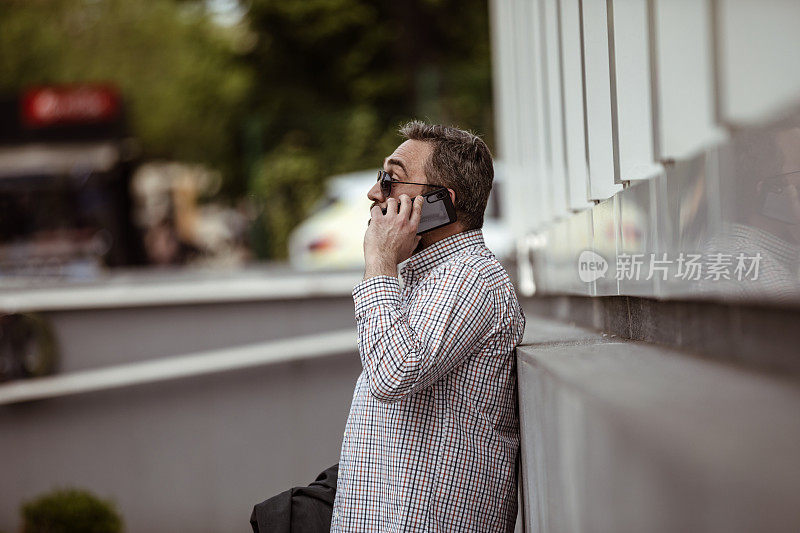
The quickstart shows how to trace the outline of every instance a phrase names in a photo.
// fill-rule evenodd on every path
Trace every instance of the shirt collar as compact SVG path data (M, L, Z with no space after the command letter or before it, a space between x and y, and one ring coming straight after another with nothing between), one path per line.
M458 233L436 242L412 256L402 264L400 272L405 283L409 283L415 278L419 278L454 255L466 248L485 245L481 229L475 229Z

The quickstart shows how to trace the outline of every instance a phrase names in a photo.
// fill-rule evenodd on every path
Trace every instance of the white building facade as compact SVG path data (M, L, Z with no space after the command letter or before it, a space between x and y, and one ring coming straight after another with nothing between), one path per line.
M491 7L498 153L508 164L509 186L505 188L509 217L520 246L520 284L525 294L636 295L660 298L710 297L718 299L795 300L800 286L792 265L770 265L770 249L759 266L782 280L766 285L725 283L746 280L736 269L738 259L745 259L747 268L773 234L792 250L800 244L800 238L779 224L795 225L792 202L773 178L800 171L800 131L795 113L800 99L800 2L788 0L492 0ZM578 257L588 249L608 262L608 272L594 281L581 280ZM702 255L702 272L687 277L679 264L689 253ZM639 275L626 269L630 256L642 265ZM712 253L723 254L724 265L714 264ZM728 278L715 279L720 268Z

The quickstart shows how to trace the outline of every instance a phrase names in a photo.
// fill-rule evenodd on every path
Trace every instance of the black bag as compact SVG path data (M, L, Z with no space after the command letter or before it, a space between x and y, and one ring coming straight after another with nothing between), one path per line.
M255 533L317 533L330 531L332 512L336 489L338 473L338 463L319 474L314 482L306 487L296 487L283 492L254 506L250 519L250 523Z

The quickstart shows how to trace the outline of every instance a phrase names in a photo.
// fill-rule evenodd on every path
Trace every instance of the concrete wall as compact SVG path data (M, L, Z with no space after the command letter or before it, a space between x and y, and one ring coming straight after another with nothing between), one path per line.
M630 341L529 315L525 343L518 351L525 531L536 532L787 532L800 530L800 511L796 503L800 485L800 389L794 381L646 343Z
M254 504L291 487L310 483L320 471L337 462L354 385L361 368L357 352L250 369L4 406L0 406L0 456L4 457L0 485L0 531L19 530L19 504L58 486L79 486L116 502L129 532L191 531L206 532L249 530L248 518ZM354 328L351 298L340 297L160 307L53 311L45 314L56 330L63 357L62 371L74 371L312 333Z

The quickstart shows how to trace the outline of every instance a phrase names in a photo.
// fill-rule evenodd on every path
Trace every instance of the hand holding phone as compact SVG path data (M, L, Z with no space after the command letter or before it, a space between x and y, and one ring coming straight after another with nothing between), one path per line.
M364 239L365 279L378 275L397 276L397 265L411 256L419 244L421 236L416 233L422 214L422 208L424 201L413 201L406 195L401 195L400 199L389 197L386 205L390 212L381 214L382 208L378 205L373 205L370 211L370 223L367 228Z

